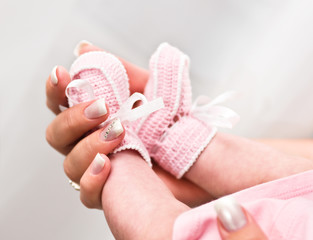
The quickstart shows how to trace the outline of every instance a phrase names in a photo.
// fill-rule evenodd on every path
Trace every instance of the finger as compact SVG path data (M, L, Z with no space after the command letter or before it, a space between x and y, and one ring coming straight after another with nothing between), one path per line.
M64 170L67 176L74 182L79 183L82 176L90 164L95 155L100 152L106 155L112 152L114 148L118 146L124 137L124 129L119 119L114 119L106 126L102 129L97 130L77 143L70 153L67 156L63 164Z
M147 70L133 64L127 61L122 58L118 57L120 61L121 61L125 68L129 78L130 92L132 93L137 92L139 92L143 93L144 89L149 77L149 73ZM77 56L91 51L105 51L100 48L91 44L90 42L86 41L80 41L75 48L74 52Z
M95 208L102 209L101 199L101 195L103 187L107 178L108 178L111 167L110 160L106 155L98 153L94 159L91 164L83 175L80 181L80 198L83 204L88 208Z
M218 228L220 235L223 240L266 240L268 239L250 214L243 208L238 204L234 198L230 197L225 197L216 201L215 206L214 206L217 213L217 222Z
M166 185L171 191L177 200L178 200L184 203L190 207L195 207L208 202L214 200L214 197L204 190L186 179L178 179L161 168L154 164L153 169L158 176Z
M67 99L65 95L65 91L66 87L71 80L69 74L65 68L61 66L58 66L54 67L51 73L46 82L46 103L49 109L55 113L56 114L60 113L59 105L66 106L68 106Z
M74 143L76 143L85 133L94 128L107 119L108 115L108 108L103 98L89 102L79 104L72 107L59 114L48 127L46 133L46 137L49 144L61 153L66 154L69 149L68 147Z

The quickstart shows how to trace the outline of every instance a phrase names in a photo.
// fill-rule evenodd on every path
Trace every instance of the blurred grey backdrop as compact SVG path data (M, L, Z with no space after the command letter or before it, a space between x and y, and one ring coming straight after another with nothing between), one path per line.
M228 104L242 116L241 123L231 132L248 137L313 137L313 27L313 2L309 0L206 0L163 0L153 1L135 0L131 1L113 0L64 1L58 0L51 1L35 0L22 1L0 0L0 41L1 45L0 62L0 124L0 190L0 239L113 239L102 213L99 211L86 209L79 201L79 194L69 186L62 168L63 156L54 151L45 141L45 129L54 116L45 106L45 81L55 65L62 65L68 68L74 59L73 48L78 41L84 39L142 66L147 68L149 57L159 43L166 41L180 48L191 57L191 74L194 96L204 94L213 97L229 89L234 89L243 94L241 99Z

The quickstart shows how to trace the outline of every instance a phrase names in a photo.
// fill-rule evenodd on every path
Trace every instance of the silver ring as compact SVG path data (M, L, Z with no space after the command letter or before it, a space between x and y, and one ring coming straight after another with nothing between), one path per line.
M70 180L69 179L69 183L75 190L80 191L80 185Z

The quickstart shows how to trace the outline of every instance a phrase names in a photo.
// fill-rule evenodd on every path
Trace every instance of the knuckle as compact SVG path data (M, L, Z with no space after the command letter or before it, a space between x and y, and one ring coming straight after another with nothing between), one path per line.
M87 208L94 209L102 209L102 205L101 198L103 185L97 183L96 185L93 181L93 180L83 176L80 182L80 195L81 201Z
M95 151L96 151L96 148L97 144L95 144L93 140L93 136L91 135L89 135L89 136L85 138L84 151L86 151L87 155L89 156L93 156Z
M75 182L77 182L76 177L75 179L75 174L73 173L71 165L70 165L68 157L67 157L63 163L63 167L64 171L68 178Z
M96 204L93 199L93 194L94 194L92 190L88 185L86 181L81 181L80 184L81 191L80 194L80 199L83 204L88 208L96 208Z
M53 132L51 125L49 125L46 129L46 133L45 138L46 136L46 141L53 147L55 147L55 142Z
M84 177L83 176L80 182L81 192L82 192L87 196L93 196L94 194L93 187L92 189L91 184L88 183Z
M87 200L84 196L83 198L82 192L80 195L80 199L84 206L88 208L88 209L92 209L95 208L93 203L88 199Z
M75 118L76 120L75 116L74 111L67 111L66 114L66 118L65 116L66 121L65 121L67 129L71 131L73 129L75 129Z

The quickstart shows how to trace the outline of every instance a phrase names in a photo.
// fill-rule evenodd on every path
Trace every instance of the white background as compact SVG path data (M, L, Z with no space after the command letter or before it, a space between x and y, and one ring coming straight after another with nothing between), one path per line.
M232 132L247 137L313 137L313 27L313 2L309 0L206 0L166 0L150 1L136 0L132 1L112 0L66 1L56 0L52 1L34 0L22 1L0 0L0 138L0 239L113 239L100 211L86 209L80 203L78 193L71 189L63 172L62 165L63 157L48 146L45 140L45 128L53 118L53 114L49 112L45 106L45 81L54 65L63 65L68 68L74 59L72 52L75 45L80 39L86 39L110 51L142 66L147 67L149 57L159 43L166 41L180 48L191 57L191 73L194 97L200 94L205 94L213 97L229 89L236 89L244 96L239 100L229 104L243 117L240 123Z

